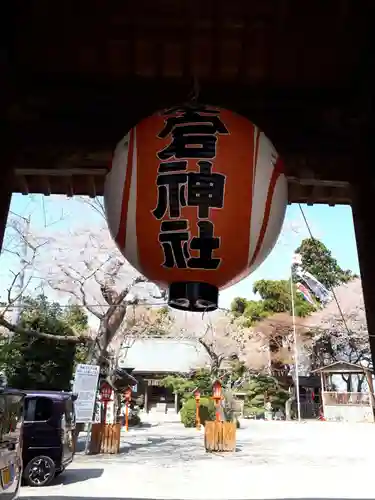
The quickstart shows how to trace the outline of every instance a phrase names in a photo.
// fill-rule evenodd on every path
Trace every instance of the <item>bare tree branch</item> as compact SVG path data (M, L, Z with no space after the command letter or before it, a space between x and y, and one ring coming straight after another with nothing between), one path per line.
M24 219L27 224L22 225L13 218L8 224L8 229L12 230L13 235L10 240L16 249L8 249L11 254L18 257L19 261L17 264L20 269L16 272L10 271L13 276L7 291L7 302L0 312L0 316L4 318L7 312L18 302L25 293L34 277L33 274L35 262L39 251L48 244L48 239L44 238L37 238L28 232L29 227L28 220ZM10 244L8 239L7 244ZM29 275L26 275L27 271Z
M62 336L50 334L33 330L25 329L19 326L13 325L2 316L0 316L0 325L10 331L14 333L32 337L40 338L49 340L53 340L55 342L63 342L78 344L83 344L87 343L91 340L88 336L80 334L81 335Z
M6 312L8 312L11 308L21 297L24 293L24 292L28 287L31 281L32 277L28 277L27 281L19 292L14 296L12 296L12 292L16 282L19 278L21 274L22 271L17 273L11 273L15 276L14 277L11 283L11 284L7 290L7 295L8 301L6 305L3 310L1 315L4 316Z
M97 197L93 199L86 199L88 198L81 196L83 197L79 197L80 201L84 204L88 206L97 213L104 219L105 219L105 211L103 202L98 198Z
M346 361L360 364L364 363L368 366L372 365L365 311L361 283L360 279L355 279L348 283L340 286L335 291L338 300L345 319L344 321L339 311L335 302L331 302L322 310L312 314L307 320L308 325L313 333L311 343L311 353L314 363L319 366L328 363L336 361Z
M83 305L88 311L99 319L101 319L104 315L95 309L92 305L88 304L82 283L79 287L80 294L73 290L54 284L53 287L54 289L64 293L70 294L80 301L82 300Z
M120 254L105 225L97 227L76 228L68 235L46 227L40 234L27 237L29 247L34 255L32 261L27 264L38 270L38 274L50 288L58 294L67 296L86 310L97 322L97 330L94 359L107 359L112 343L120 331L129 307L135 304L150 303L159 303L165 299L165 292L157 291L157 287L142 276L140 276ZM85 205L89 204L97 213L103 214L103 208L98 199L94 202L84 200ZM18 239L24 237L22 227L15 223L15 233ZM9 250L23 257L13 243ZM14 297L8 294L8 306ZM3 327L10 322L4 318ZM147 334L146 329L142 334Z

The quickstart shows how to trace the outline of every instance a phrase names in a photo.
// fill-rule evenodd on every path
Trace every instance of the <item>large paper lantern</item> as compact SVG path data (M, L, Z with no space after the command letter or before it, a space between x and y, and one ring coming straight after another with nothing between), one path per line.
M281 229L287 204L287 183L281 162L273 146L264 134L246 118L227 110L209 106L177 107L159 112L141 121L117 145L110 170L106 178L104 200L109 229L121 252L131 264L145 276L162 287L169 287L169 304L178 309L194 311L214 310L217 306L218 290L234 284L251 273L267 256L275 244Z

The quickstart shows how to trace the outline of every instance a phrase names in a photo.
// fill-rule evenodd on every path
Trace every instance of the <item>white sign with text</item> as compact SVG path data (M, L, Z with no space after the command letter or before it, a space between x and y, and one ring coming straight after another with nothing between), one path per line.
M97 390L99 374L100 369L98 365L78 364L76 369L73 387L73 392L79 395L75 403L76 423L91 423L93 418L93 414Z

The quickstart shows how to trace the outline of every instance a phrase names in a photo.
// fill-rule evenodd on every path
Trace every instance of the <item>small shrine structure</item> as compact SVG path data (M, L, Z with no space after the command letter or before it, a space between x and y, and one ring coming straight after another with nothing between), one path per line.
M373 374L372 370L359 365L347 362L339 361L312 371L315 373L319 373L321 378L321 389L323 413L325 420L330 421L355 422L374 422L374 393ZM340 390L336 375L342 376L340 382L345 384L347 390ZM357 381L357 392L353 392L355 381Z
M144 400L140 407L147 413L178 413L180 409L180 403L178 394L174 393L170 388L163 385L162 380L169 375L186 375L195 370L209 366L210 360L207 353L197 340L166 338L161 337L133 338L128 335L122 347L118 363L118 368L128 370L131 366L132 372L138 383L133 388L133 399L140 398Z

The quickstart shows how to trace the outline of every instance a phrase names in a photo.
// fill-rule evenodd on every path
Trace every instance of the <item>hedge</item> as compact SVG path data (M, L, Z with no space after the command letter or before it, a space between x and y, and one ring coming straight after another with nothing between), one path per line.
M195 427L196 423L196 402L194 398L189 398L184 404L180 412L181 421L185 427ZM200 408L199 412L201 425L205 425L206 420L215 420L215 406L213 400L203 397L200 401Z

